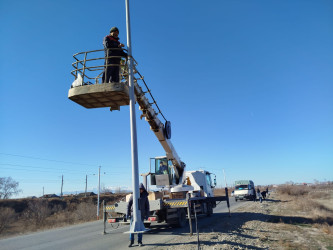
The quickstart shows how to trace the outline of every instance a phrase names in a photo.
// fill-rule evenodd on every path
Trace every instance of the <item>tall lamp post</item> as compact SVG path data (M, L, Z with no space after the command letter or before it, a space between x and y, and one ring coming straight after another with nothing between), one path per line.
M127 38L128 59L129 69L129 86L130 108L130 117L131 139L131 143L132 165L132 176L133 198L133 220L130 229L130 233L136 233L141 232L146 230L143 223L141 219L141 213L138 208L139 188L139 182L138 159L137 144L136 121L135 108L134 85L133 62L132 53L131 40L130 23L129 0L125 0L126 10L126 16Z
M101 166L99 166L98 175L98 193L97 208L97 220L99 220L99 216L100 204L100 172ZM106 174L105 172L102 174ZM94 173L93 175L95 175Z

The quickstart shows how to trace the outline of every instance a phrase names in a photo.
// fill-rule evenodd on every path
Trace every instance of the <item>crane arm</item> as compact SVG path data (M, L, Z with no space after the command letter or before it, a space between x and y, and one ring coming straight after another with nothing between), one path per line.
M136 80L134 84L135 88L136 101L138 102L141 112L142 110L142 115L145 119L150 125L150 129L155 133L155 135L164 149L165 150L167 159L172 161L174 168L176 180L176 184L182 183L184 177L185 163L181 161L177 153L170 140L171 135L166 130L166 126L159 120L158 115L158 111L157 113L150 102Z

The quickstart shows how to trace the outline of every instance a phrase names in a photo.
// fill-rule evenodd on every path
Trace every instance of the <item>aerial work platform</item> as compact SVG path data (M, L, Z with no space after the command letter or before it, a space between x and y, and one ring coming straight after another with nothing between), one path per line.
M126 61L122 57L119 66L119 75L120 82L113 82L103 83L103 75L107 68L116 65L112 64L107 64L104 62L113 57L105 57L105 50L93 50L95 51L81 52L73 55L75 62L71 64L75 69L70 73L76 78L69 90L68 95L69 99L86 108L98 108L109 107L111 111L114 110L120 110L120 106L129 105L129 99L128 72Z
M109 66L115 66L115 64L106 64L106 60L113 57L106 57L103 50L94 50L96 51L81 52L73 55L75 62L71 65L75 68L70 72L75 78L68 93L68 98L74 102L88 109L95 108L110 108L111 111L116 110L120 110L120 106L130 105L128 78L129 77L127 61L120 57L121 60L119 65L119 82L112 82L104 83L104 73ZM134 95L135 101L139 106L142 113L140 118L144 118L150 125L151 129L156 135L168 152L173 150L170 142L165 140L171 138L171 123L163 115L151 93L151 91L146 84L143 76L136 69L137 62L132 57L134 64L133 73L140 75L137 79L134 75ZM141 80L146 88L145 92L138 83L138 80ZM165 121L164 125L158 117L160 113ZM174 156L171 158L178 158L178 156ZM156 107L158 111L153 108Z
M129 87L124 83L104 83L102 84L86 85L75 87L70 89L68 93L68 97L69 99L86 108L95 108L110 107L111 110L119 110L120 106L129 105Z

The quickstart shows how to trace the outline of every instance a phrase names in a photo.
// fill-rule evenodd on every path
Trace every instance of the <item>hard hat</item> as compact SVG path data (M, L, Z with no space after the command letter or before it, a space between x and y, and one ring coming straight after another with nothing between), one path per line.
M115 32L113 31L118 31L119 33L119 29L117 27L113 27L110 29L110 33Z

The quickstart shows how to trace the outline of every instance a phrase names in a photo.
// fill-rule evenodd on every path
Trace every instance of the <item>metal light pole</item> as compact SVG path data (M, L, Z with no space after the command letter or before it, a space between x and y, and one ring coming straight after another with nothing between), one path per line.
M85 198L87 195L87 174L86 176L85 189Z
M99 166L98 177L98 194L97 209L97 220L99 220L99 212L100 204L99 206L100 198L100 172L101 166Z
M138 208L139 188L139 180L138 161L137 144L136 121L135 108L134 85L133 63L131 43L130 21L129 4L129 0L125 0L126 10L126 17L127 37L127 41L129 72L129 86L130 108L130 117L131 139L131 143L132 165L132 176L133 198L133 221L129 231L132 233L136 233L141 232L146 230L143 223L141 219L141 213Z
M60 197L64 196L63 195L63 176L62 174L62 179L61 188L61 192Z
M226 187L228 187L226 179L226 177L224 169L223 168L223 173Z

